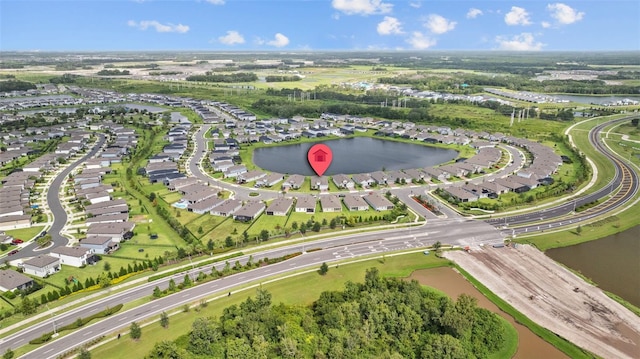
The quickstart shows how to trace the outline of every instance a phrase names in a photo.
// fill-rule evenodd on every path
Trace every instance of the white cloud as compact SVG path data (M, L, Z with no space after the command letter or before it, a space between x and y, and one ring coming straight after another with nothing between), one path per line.
M268 45L276 47L283 47L289 44L289 38L284 35L280 33L276 33L274 39L270 41L267 42Z
M435 14L429 14L427 21L424 25L426 27L434 34L443 34L450 31L454 29L457 23L453 21L449 21L449 20L439 15Z
M337 10L349 15L361 15L384 14L391 12L394 4L387 3L383 3L382 0L332 0L332 7Z
M423 50L436 45L436 40L425 35L417 31L412 33L411 37L406 40L407 44L408 43L415 49Z
M185 33L189 31L189 26L180 24L173 24L171 23L163 24L155 20L146 20L138 22L130 20L126 23L131 27L135 27L141 30L146 30L149 28L154 28L157 32L164 33Z
M579 12L567 5L562 3L555 3L547 5L547 10L551 12L551 16L560 24L565 25L571 24L581 20L585 14L584 12Z
M225 0L204 0L207 2L214 5L223 5L225 4Z
M378 23L377 30L378 34L382 35L401 34L403 33L402 28L402 23L398 19L393 17L385 16L382 22Z
M518 25L529 25L533 22L530 21L529 14L524 8L515 6L511 7L511 11L506 14L504 18L506 24L511 26Z
M543 28L547 28L551 27L551 24L550 23L546 21L543 21L542 20L541 25Z
M510 37L502 36L497 36L496 41L499 45L499 49L503 50L514 51L537 51L541 50L544 44L540 42L536 42L534 36L530 33L522 33L518 35L514 35Z
M466 15L467 18L469 19L473 19L481 15L483 15L483 13L480 9L474 8L470 8Z
M244 37L238 32L234 30L229 30L231 31L227 31L226 35L218 37L218 41L221 43L228 45L243 44L245 41Z
M415 1L417 2L409 2L409 5L414 8L420 8L421 6L422 5L420 1Z

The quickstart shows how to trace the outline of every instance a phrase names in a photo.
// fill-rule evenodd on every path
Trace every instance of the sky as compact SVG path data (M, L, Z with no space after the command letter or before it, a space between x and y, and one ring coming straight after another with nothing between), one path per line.
M517 51L587 51L640 50L640 0L590 0L557 2L540 0L519 1L499 0L486 1L432 0L108 0L0 0L0 51L96 51L119 50L135 51L152 50L265 51L349 50L364 51L496 50Z

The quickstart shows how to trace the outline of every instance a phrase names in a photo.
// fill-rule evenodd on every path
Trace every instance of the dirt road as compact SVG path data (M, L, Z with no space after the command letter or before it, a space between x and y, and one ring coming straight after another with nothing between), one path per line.
M640 358L640 318L607 296L598 288L587 283L534 248L519 244L517 248L508 247L498 248L487 247L466 253L462 251L445 252L446 257L453 260L496 294L537 323L583 348L603 358Z

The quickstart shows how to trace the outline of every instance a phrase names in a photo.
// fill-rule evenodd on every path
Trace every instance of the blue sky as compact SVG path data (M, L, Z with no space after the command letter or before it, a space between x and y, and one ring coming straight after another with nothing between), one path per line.
M308 50L508 50L512 51L605 50L640 50L640 0L529 1L387 0L69 0L0 0L0 50L89 50L201 50L224 51L257 50L295 51Z

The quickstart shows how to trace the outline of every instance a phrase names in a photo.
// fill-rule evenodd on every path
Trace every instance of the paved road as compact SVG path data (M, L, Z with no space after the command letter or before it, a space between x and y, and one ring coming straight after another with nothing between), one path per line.
M322 263L380 253L428 247L438 241L444 244L467 245L476 245L502 242L502 237L495 228L480 221L446 219L430 221L428 225L417 227L386 230L374 233L355 234L268 250L253 255L254 262L264 257L275 258L291 253L321 248L321 250L310 252L286 261L230 276L191 288L109 317L95 324L80 328L71 335L60 338L23 356L23 358L53 358L61 353L101 335L119 330L126 331L132 320L140 321L157 315L162 311L166 311L217 293L225 294L237 285L269 277L275 274L288 272L308 267L316 267ZM139 298L150 297L156 285L163 290L168 287L169 280L173 278L177 284L183 281L185 272L149 283L147 283L82 306L71 312L60 314L42 321L3 340L2 347L15 348L24 345L30 340L53 330L54 326L59 327L73 322L80 316L87 316L118 304L130 302ZM195 279L199 272L211 273L212 264L191 271L190 275ZM247 256L232 259L232 264L237 260L246 264ZM220 262L214 264L218 270L222 270L225 263Z
M96 154L106 142L106 136L101 133L96 133L98 139L91 150L82 157L71 164L58 174L49 187L46 194L47 204L53 216L53 222L48 232L52 237L52 244L48 249L40 250L35 250L38 246L35 241L24 247L17 253L7 258L12 260L49 253L51 249L60 246L66 246L69 239L59 234L66 224L67 220L67 214L62 205L60 198L60 193L63 182L69 174L77 167Z

